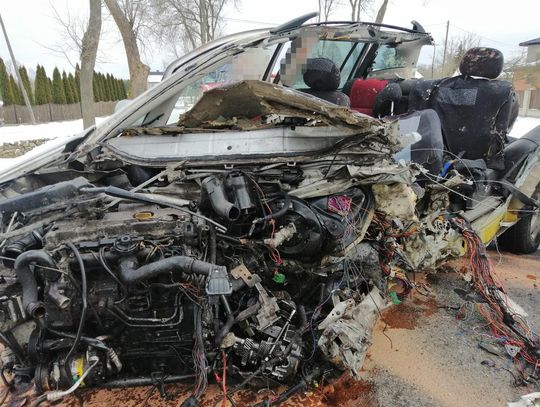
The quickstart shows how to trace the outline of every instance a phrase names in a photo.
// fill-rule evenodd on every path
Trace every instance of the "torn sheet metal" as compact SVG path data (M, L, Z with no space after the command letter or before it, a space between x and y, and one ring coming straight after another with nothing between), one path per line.
M353 113L350 109L327 102L313 96L279 85L261 81L246 80L215 88L206 92L193 108L180 117L178 125L190 128L203 127L217 121L221 122L232 121L239 118L254 118L262 116L279 115L291 117L302 117L320 121L329 124L347 125L355 127L362 131L370 131L374 127L381 127L381 122L368 116Z
M327 165L321 167L321 171L314 176L307 178L293 191L289 194L304 199L331 194L338 193L354 186L378 184L411 184L414 177L414 173L410 167L384 161L385 160L381 160L375 164L363 166L355 165L337 166L326 176L324 176L324 170L328 169Z
M375 138L379 135L383 135L388 138L387 144L395 152L402 148L397 124L384 124L378 120L307 94L279 85L261 81L246 80L213 89L205 93L192 109L181 116L177 126L189 128L239 128L243 130L251 130L272 124L261 120L262 117L277 117L301 118L314 123L342 127L354 128L357 133L364 133L371 138ZM391 129L390 133L384 129Z

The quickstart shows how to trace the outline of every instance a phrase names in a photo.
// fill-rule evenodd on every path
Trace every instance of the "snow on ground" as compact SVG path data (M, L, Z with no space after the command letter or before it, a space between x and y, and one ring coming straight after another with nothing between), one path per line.
M79 133L83 131L82 119L78 120L55 122L33 125L32 124L0 126L0 144L9 143L20 141L39 139L50 139L61 138ZM21 157L7 158L0 159L0 171L15 164ZM96 124L103 122L108 117L97 117Z
M512 137L519 138L535 127L540 125L540 118L528 117L521 117L520 115L517 119L509 135Z
M33 125L29 124L21 125L8 125L0 127L0 144L7 143L12 143L18 141L41 139L51 139L76 134L83 131L82 119L79 120L55 122ZM100 117L95 119L97 124L101 123L107 117Z

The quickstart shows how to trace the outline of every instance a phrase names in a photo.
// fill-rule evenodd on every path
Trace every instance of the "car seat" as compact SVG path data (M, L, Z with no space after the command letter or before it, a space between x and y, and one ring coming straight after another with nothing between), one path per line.
M306 69L303 75L303 80L310 89L301 89L301 91L338 105L345 106L349 106L350 102L349 97L344 93L338 90L340 83L340 70L333 61L327 58L308 58Z
M484 159L490 169L504 170L504 148L507 142L507 134L517 115L517 98L510 82L495 79L502 73L503 63L503 54L498 50L491 48L478 47L467 50L460 64L460 76L431 81L419 81L411 92L409 99L409 112L431 108L436 111L441 121L444 139L447 149L454 154L464 153L463 158L472 160Z

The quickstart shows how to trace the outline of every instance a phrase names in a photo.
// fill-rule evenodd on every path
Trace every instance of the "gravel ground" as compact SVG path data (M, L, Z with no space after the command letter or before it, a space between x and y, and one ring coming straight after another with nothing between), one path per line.
M46 142L48 139L36 139L34 140L24 140L18 141L11 143L7 142L0 145L0 158L12 158L20 156L26 153L36 147Z

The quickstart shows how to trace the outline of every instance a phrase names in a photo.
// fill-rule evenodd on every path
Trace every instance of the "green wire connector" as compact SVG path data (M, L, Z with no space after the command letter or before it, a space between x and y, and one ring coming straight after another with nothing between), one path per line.
M273 281L279 284L283 284L285 282L286 278L286 277L284 274L280 273L275 273L273 277Z
M390 299L391 297L392 302L394 305L398 305L402 303L402 302L398 297L397 293L394 291L390 291L389 293Z

